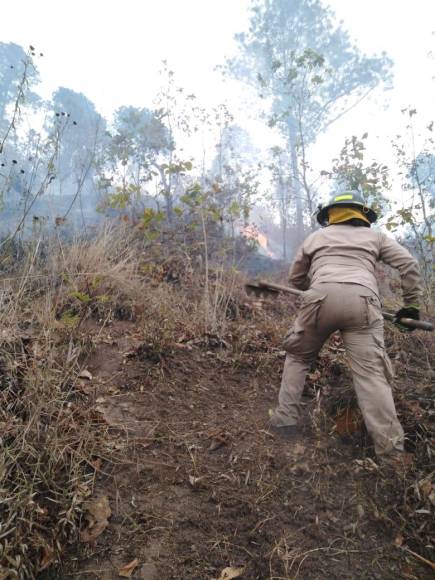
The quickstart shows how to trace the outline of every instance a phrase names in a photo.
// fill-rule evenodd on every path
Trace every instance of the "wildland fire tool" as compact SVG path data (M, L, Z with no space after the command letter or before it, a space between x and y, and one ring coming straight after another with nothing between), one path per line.
M281 292L292 294L296 296L303 296L304 291L290 287L261 280L248 282L245 286L247 292L257 296L276 295ZM411 329L416 329L428 331L433 331L434 327L432 323L425 321L416 320L409 318L402 318L397 321L394 314L382 311L384 319L401 325Z

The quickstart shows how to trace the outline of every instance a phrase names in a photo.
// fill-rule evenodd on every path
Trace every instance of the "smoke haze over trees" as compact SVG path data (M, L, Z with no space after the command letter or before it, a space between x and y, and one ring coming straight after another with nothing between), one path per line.
M350 39L343 22L338 22L330 8L318 0L252 0L249 27L237 35L238 51L235 57L221 64L226 75L255 88L258 98L254 115L276 134L276 144L267 151L257 151L248 132L225 104L208 109L185 87L179 86L176 73L163 61L160 87L156 85L154 102L138 107L126 103L106 120L87 97L71 88L59 87L48 101L38 97L38 60L44 58L38 48L25 49L13 43L0 45L1 78L0 121L3 137L0 182L4 220L1 227L3 238L26 235L37 227L47 230L56 225L69 232L85 232L109 216L140 221L145 210L147 226L173 228L191 212L191 191L201 191L201 201L207 209L207 221L213 221L222 235L241 236L251 222L254 208L258 227L270 238L267 253L288 261L304 236L316 226L315 213L319 199L328 189L359 188L370 202L385 204L384 192L389 188L388 167L366 156L365 138L349 134L339 158L331 159L330 167L317 167L311 160L313 144L329 127L355 109L377 88L392 86L394 65L386 53L366 55ZM414 212L425 211L425 228L421 244L432 245L432 220L426 207L414 203ZM417 231L409 219L400 230L412 237ZM404 178L404 189L420 188L421 181ZM416 160L429 153L415 151ZM221 85L224 96L226 79ZM432 246L423 252L432 254Z
M388 79L391 63L386 56L369 58L363 55L352 45L346 32L333 19L333 14L318 1L297 0L290 2L281 0L253 3L249 33L241 33L238 37L241 54L230 63L230 73L255 85L261 97L272 98L268 121L270 126L277 127L284 139L286 160L281 154L279 166L286 169L287 179L280 178L277 184L276 195L280 200L281 221L285 230L290 211L294 209L296 226L299 240L303 239L306 225L312 229L315 225L313 214L316 207L316 193L310 182L308 148L325 129L363 98L380 82Z

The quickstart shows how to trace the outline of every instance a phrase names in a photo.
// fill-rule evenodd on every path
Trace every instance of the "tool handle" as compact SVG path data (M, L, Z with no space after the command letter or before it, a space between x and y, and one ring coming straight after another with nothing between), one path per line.
M261 280L257 282L257 283L259 287L269 288L273 290L280 291L300 296L304 294L304 291L291 287L273 283L263 280Z
M397 321L395 315L387 312L382 312L384 319L393 322L399 323L410 328L423 330L428 331L434 331L434 326L432 323L424 321L416 320L408 318L402 318Z
M269 288L273 290L280 291L300 296L304 294L304 291L291 287L273 283L263 280L257 282L259 287ZM398 322L404 326L406 326L410 328L423 330L428 331L434 331L434 326L432 323L424 321L416 320L408 318L401 318ZM392 322L396 322L395 315L387 312L382 312L383 317L387 320Z

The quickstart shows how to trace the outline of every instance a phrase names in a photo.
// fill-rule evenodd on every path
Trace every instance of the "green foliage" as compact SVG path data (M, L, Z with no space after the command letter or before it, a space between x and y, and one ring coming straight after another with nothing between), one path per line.
M423 143L418 154L414 153L416 138L413 122L417 111L413 107L402 111L407 118L407 136L396 135L393 144L398 163L402 170L401 174L403 178L402 189L405 195L403 205L396 210L388 220L387 227L392 232L404 231L407 243L418 257L420 263L424 281L426 303L428 307L432 304L435 258L434 234L435 216L435 164L433 128L434 124L432 121L426 125L425 133L419 135L419 141ZM410 146L406 146L409 139Z
M158 112L143 108L127 107L121 107L116 113L113 125L106 138L108 142L99 162L97 183L100 190L105 193L105 200L100 209L124 209L129 208L133 211L143 206L143 200L147 193L145 189L147 183L153 181L164 180L161 157L174 149L173 139Z
M87 303L91 302L92 298L87 294L82 292L76 291L72 291L70 294L70 296L77 299L81 302L83 303Z
M185 162L181 161L177 163L166 164L162 164L161 167L165 172L167 174L177 174L184 175L186 171L191 171L193 166L191 161L187 161Z
M290 188L288 192L281 191L280 195L291 197L295 206L299 235L303 237L304 219L314 213L316 193L313 183L316 177L310 178L311 171L307 156L307 147L315 141L317 136L380 83L389 80L391 63L385 56L366 57L352 44L346 31L335 21L334 14L319 0L254 0L252 4L249 32L238 35L240 50L238 56L228 63L228 70L233 76L245 79L257 88L260 96L268 99L272 104L269 117L269 127L277 127L286 143L287 160L290 176ZM290 200L285 206L285 212L291 205ZM312 216L309 223L314 227ZM288 218L281 215L281 221Z
M197 182L187 188L185 194L180 197L180 202L187 206L191 211L200 210L207 212L209 208L208 209L207 202L209 201L207 193L203 191L200 183Z
M90 285L90 286L93 291L96 291L100 286L103 281L104 277L101 275L96 275L92 281Z
M60 320L63 324L69 328L74 328L78 323L80 319L80 317L78 314L71 310L67 310L61 314Z
M148 109L131 107L121 107L116 113L114 124L114 131L111 143L111 153L118 159L125 159L133 161L136 164L147 165L149 159L153 159L156 153L173 148L173 143L168 131L164 125L159 114Z
M141 228L143 231L144 238L147 242L151 242L159 238L160 234L160 225L165 219L165 213L161 211L157 211L151 208L145 208L141 215Z
M365 158L366 146L365 142L368 137L368 133L364 133L361 138L354 136L345 140L345 144L341 150L339 157L333 160L333 166L331 171L322 171L322 174L329 177L336 184L335 188L346 190L359 190L368 203L379 213L384 212L388 209L389 203L384 196L382 192L391 189L389 174L389 169L386 165L373 161L367 165Z
M107 198L107 206L113 209L125 209L130 202L131 198L132 191L128 189L117 187L115 193L109 194Z
M255 0L252 5L250 32L238 35L241 55L229 62L228 68L233 75L244 78L259 88L260 95L273 97L272 124L280 127L284 136L288 138L288 124L293 125L297 131L302 106L304 139L306 143L315 140L316 135L327 127L337 113L337 104L344 111L348 97L360 95L381 82L389 79L390 62L385 56L367 58L351 43L345 30L334 22L334 14L318 0L272 0L266 3L261 0Z
M212 165L211 178L209 184L209 195L215 208L214 219L229 224L230 228L239 220L247 221L259 188L258 176L261 166L257 159L258 154L252 143L249 135L245 129L233 123L233 119L226 108L221 108L221 115L217 117L218 125L220 132L220 139L217 145L217 153Z
M238 217L240 216L241 208L238 202L234 200L231 204L228 209L228 213L233 217Z
M110 295L106 294L101 294L103 295L97 295L96 298L97 302L101 303L102 304L106 304L112 301L112 297Z
M98 207L98 211L104 211L109 208L113 210L124 210L128 208L134 207L136 202L141 196L141 186L130 183L125 185L116 186L114 191L106 194L103 200Z
M141 217L141 221L142 227L146 230L161 223L165 218L164 213L160 211L156 211L151 208L146 208L143 212Z

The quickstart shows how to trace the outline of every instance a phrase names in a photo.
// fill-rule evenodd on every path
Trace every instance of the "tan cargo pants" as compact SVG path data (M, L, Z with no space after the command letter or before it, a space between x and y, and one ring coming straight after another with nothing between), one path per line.
M277 427L297 424L300 411L300 402L307 373L326 339L336 330L340 330L350 363L357 399L364 418L367 429L373 439L376 453L380 455L403 449L404 433L397 417L391 389L388 381L393 377L392 366L384 347L383 324L380 301L372 291L356 284L324 283L310 289L304 295L299 313L293 326L285 338L284 347L287 352L279 395L279 404L271 418L271 424Z

